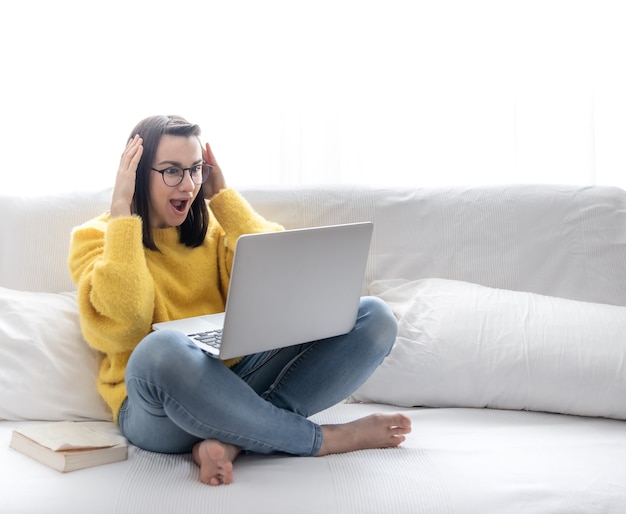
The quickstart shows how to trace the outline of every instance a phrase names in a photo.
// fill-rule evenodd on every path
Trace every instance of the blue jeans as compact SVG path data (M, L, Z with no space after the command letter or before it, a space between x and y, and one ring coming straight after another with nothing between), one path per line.
M280 452L296 455L317 455L322 443L322 428L306 418L345 399L364 383L391 350L397 331L396 321L389 307L376 297L362 297L354 329L345 335L248 356L230 369L219 360L208 356L181 334L168 330L152 332L141 341L131 355L126 370L127 398L120 411L119 422L122 432L134 444L147 450L164 453L182 453L191 451L194 444L205 439L215 439L238 446L243 450L264 454Z

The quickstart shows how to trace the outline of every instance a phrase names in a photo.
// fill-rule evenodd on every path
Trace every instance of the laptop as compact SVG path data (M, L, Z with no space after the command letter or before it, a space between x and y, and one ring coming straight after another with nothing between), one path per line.
M225 312L152 324L154 330L173 329L184 333L198 346L208 354L221 359L228 359L345 334L354 328L361 296L373 227L371 221L346 224L242 235L237 239Z

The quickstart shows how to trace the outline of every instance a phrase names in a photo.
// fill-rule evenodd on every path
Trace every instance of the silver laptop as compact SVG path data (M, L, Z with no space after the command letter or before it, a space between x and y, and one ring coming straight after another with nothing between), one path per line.
M373 227L371 222L356 223L243 235L237 240L225 312L153 324L153 329L173 329L184 333L205 352L221 359L227 359L344 334L354 327L361 296Z

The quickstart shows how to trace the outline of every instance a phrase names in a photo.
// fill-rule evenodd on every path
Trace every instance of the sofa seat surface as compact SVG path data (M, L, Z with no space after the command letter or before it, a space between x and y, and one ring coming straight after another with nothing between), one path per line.
M507 512L574 514L596 512L623 514L626 510L626 426L624 421L533 412L480 409L405 409L373 404L341 404L314 416L321 423L341 422L374 412L403 411L413 420L413 431L401 448L363 451L320 458L244 455L236 461L234 484L215 488L200 483L198 469L189 455L160 455L131 447L128 461L61 474L7 448L12 428L25 422L0 422L0 513L146 513L150 512L291 513L393 513L496 514Z

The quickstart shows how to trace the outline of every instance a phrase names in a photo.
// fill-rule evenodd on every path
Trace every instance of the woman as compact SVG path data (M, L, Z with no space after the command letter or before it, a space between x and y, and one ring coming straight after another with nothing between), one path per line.
M103 354L97 387L129 442L147 450L168 453L192 452L203 482L213 485L232 483L234 460L241 451L316 456L368 448L397 447L410 431L410 420L402 414L368 416L345 424L318 426L307 417L343 400L361 385L389 353L396 335L396 322L388 307L377 298L363 297L354 329L347 335L222 362L206 355L181 334L171 331L151 331L152 323L224 310L234 246L240 234L283 229L280 225L264 220L235 190L228 188L208 143L202 148L199 127L178 116L153 116L138 123L122 155L112 195L110 211L73 230L68 267L77 286L82 331L87 342Z

